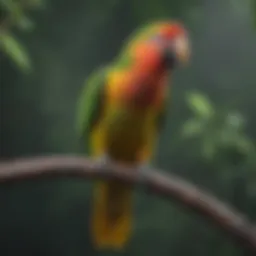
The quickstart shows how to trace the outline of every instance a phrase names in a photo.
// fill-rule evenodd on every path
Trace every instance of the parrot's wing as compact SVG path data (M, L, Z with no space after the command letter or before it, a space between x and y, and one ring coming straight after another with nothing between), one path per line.
M102 67L96 71L91 74L85 84L81 93L78 103L77 127L77 131L79 135L79 139L83 146L83 150L88 154L89 152L88 141L90 133L100 118L102 112L104 95L104 91L106 87L106 83L107 69L106 67Z

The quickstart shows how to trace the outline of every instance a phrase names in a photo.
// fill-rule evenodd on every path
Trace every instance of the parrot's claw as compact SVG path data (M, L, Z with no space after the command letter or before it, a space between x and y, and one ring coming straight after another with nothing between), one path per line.
M94 166L96 168L103 168L109 166L112 162L112 161L108 155L105 154L99 157L100 158L95 159Z
M149 194L151 193L149 189L148 191L147 183L148 175L151 171L152 168L151 167L149 164L143 164L138 167L139 176L139 180L142 184L142 186L141 187L147 191L145 192Z
M144 165L140 165L138 168L139 174L139 178L142 182L146 181L147 177L147 175L150 171L151 169L149 164L142 164Z

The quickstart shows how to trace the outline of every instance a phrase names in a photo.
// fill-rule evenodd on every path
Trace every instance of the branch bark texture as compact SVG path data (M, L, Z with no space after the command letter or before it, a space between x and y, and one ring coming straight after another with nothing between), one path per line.
M243 246L249 249L256 255L256 232L253 224L249 222L246 216L237 212L228 205L223 203L210 194L183 180L174 175L166 174L159 170L151 170L142 177L138 173L135 168L129 168L117 165L106 168L96 168L94 162L83 157L73 156L48 156L40 157L19 159L9 162L4 162L0 163L0 184L47 177L74 177L84 179L115 179L127 183L137 185L144 188L157 195L177 202L196 212L223 230Z

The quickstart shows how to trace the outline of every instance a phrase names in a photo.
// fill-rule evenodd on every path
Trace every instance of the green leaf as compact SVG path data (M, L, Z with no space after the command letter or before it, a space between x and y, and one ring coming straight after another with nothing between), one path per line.
M231 112L233 113L228 113L226 119L226 125L229 125L227 126L234 128L232 129L238 130L244 127L245 123L245 119L244 118L240 113L236 112Z
M217 145L214 137L209 137L211 136L207 135L203 138L202 143L202 153L204 158L209 159L207 160L213 159L213 158L215 155L217 147Z
M214 109L212 105L208 99L207 98L207 97L200 93L194 92L190 92L192 93L188 93L187 97L187 101L188 105L193 112L197 115L203 118L207 119L211 117L214 113Z
M17 23L17 26L21 29L28 31L30 31L34 28L34 24L30 19L25 16L24 16L22 17L21 17Z
M186 121L183 126L182 129L182 135L187 138L190 137L194 137L201 134L202 133L204 129L204 124L200 121L195 119L191 119L187 121Z
M10 20L18 27L25 30L30 30L33 28L33 24L31 20L26 16L23 6L21 2L17 2L8 0L1 0L1 6L8 12Z
M1 33L0 36L0 49L6 53L12 60L22 71L27 72L31 71L31 66L29 58L25 50L21 44L11 35L8 33Z
M254 148L253 142L252 144L251 141L245 136L239 136L237 139L236 143L238 148L245 153L248 154L251 152L253 152Z

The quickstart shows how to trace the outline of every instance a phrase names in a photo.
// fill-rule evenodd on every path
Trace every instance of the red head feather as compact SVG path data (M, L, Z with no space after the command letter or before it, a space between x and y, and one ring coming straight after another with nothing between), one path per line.
M136 37L132 41L128 46L126 53L130 56L132 60L127 77L129 76L129 82L125 83L125 92L124 97L127 101L136 103L136 105L145 106L159 104L159 99L162 99L167 83L166 79L168 67L164 63L163 59L164 55L164 50L170 48L173 41L180 36L186 36L186 30L183 25L177 22L160 22L158 23L152 24Z
M159 34L163 36L164 38L169 39L173 39L180 35L185 35L187 33L185 28L181 23L175 22L171 22L173 23L164 23L164 24L160 26L159 30Z

